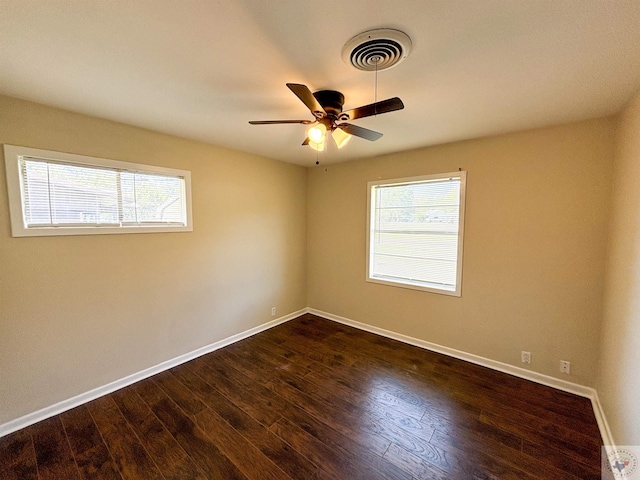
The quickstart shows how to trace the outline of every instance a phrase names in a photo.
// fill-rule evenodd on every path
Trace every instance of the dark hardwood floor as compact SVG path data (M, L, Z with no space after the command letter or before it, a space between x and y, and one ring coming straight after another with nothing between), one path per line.
M308 314L0 439L0 479L99 479L311 479L315 480L434 479L600 479L601 439L589 400L345 326Z

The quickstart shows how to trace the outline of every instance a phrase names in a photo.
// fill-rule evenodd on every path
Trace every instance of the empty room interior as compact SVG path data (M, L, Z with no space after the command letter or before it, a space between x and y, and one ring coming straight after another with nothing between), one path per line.
M0 0L0 393L0 479L529 479L640 478L640 0L563 0L357 1L152 1Z

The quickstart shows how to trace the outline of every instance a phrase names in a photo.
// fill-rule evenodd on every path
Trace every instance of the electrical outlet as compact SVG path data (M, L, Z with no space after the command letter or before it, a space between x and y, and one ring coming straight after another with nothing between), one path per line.
M276 306L272 307L271 312L271 316L275 316L276 314L276 307L274 307Z
M521 362L525 364L530 364L531 362L531 352L523 351L521 353Z
M568 361L560 361L560 371L561 373L570 374L571 363Z

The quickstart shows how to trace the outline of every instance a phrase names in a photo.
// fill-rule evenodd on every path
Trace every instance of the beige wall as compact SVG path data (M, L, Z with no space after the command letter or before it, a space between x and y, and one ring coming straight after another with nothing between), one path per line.
M192 174L194 232L180 233L11 238L4 161L0 168L0 425L6 422L271 320L271 306L277 306L279 316L306 307L306 172L304 168L5 97L0 97L0 143L11 144L190 170Z
M603 306L604 272L616 120L609 118L434 147L309 170L308 183L308 306L399 333L521 367L520 350L532 351L531 370L582 384L593 385L598 360L599 330ZM454 297L365 282L366 186L368 181L454 171L459 167L468 171L462 297ZM572 374L568 376L559 373L560 359L572 361Z
M622 113L618 132L613 185L613 217L611 225L602 341L601 364L598 392L615 441L619 445L640 445L640 150L640 92Z
M518 366L521 349L533 352L531 370L586 385L595 385L598 368L602 364L598 386L617 443L640 443L637 405L639 354L632 344L640 335L640 197L640 96L626 109L621 121L609 118L434 147L308 170L255 156L0 96L0 142L190 170L193 184L194 232L188 233L11 238L3 161L0 167L0 424L271 320L270 308L277 305L279 317L307 306L445 346ZM456 170L460 167L468 171L462 298L365 283L366 182ZM607 288L604 296L608 225L613 210ZM571 360L573 372L569 378L558 373L559 359ZM603 313L605 318L602 343L600 326Z

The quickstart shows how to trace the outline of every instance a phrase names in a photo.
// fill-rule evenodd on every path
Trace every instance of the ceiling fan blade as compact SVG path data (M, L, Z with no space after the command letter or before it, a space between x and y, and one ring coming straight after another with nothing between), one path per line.
M266 120L264 121L249 121L250 124L255 125L259 125L280 124L305 124L305 125L314 123L314 121L308 120Z
M342 112L339 118L345 120L351 120L394 111L403 109L404 105L400 98L395 97L390 99L385 100L364 106Z
M326 113L323 108L306 85L301 84L287 83L287 87L306 105L313 114L315 116L319 118L324 116Z
M304 146L305 146L309 144L309 138L307 137L301 145Z
M357 136L371 141L375 141L382 137L384 134L375 131L354 125L350 124L343 123L336 126L351 135Z

